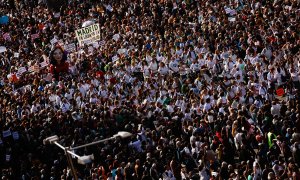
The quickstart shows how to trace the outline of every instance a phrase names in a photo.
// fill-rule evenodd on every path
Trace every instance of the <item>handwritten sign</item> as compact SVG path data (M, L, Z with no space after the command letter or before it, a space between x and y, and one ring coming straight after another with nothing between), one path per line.
M27 71L25 67L21 67L19 68L17 73L20 75L21 75Z
M75 43L71 43L64 46L64 47L67 52L72 52L76 51L76 47Z
M78 41L80 46L87 44L87 45L100 40L100 27L98 22L97 24L95 24L79 29L75 31L76 35Z

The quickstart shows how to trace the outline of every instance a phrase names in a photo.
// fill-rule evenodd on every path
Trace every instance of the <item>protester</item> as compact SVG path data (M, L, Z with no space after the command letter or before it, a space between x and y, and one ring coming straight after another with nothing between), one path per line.
M292 0L264 1L216 1L212 0L200 1L196 0L126 1L87 1L73 0L66 4L53 1L0 1L0 89L1 120L0 125L0 163L2 179L70 179L74 178L66 156L58 146L42 143L45 138L56 134L59 138L58 143L65 147L74 147L113 136L119 131L128 131L134 136L124 139L116 139L73 151L80 156L94 154L94 161L85 165L78 164L75 157L72 157L78 178L83 179L265 179L299 179L300 123L300 51L299 25L300 19L300 2ZM78 36L77 30L90 25L100 26L96 40L83 42ZM95 27L92 32L98 32Z

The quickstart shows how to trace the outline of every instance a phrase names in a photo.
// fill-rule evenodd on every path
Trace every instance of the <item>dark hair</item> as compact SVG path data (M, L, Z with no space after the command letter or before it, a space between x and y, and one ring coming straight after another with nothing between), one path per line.
M63 50L63 48L59 46L55 46L57 47L54 47L51 51L49 56L50 64L55 65L58 63L56 61L53 57L54 51L58 49L60 49L61 50L63 54L62 59L62 63L64 63L67 59L67 52Z

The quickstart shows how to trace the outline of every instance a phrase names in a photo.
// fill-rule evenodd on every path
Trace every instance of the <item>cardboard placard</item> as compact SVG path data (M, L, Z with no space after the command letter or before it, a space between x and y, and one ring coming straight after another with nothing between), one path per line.
M98 22L97 24L95 24L79 29L75 31L76 36L80 46L87 44L88 45L92 43L100 40L100 26Z

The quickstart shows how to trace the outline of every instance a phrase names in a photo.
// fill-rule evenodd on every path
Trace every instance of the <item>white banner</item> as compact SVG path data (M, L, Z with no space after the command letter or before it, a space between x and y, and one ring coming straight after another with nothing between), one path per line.
M94 24L86 27L84 28L79 29L75 31L76 35L78 41L80 46L87 44L87 45L100 40L100 29L99 22L98 24Z

